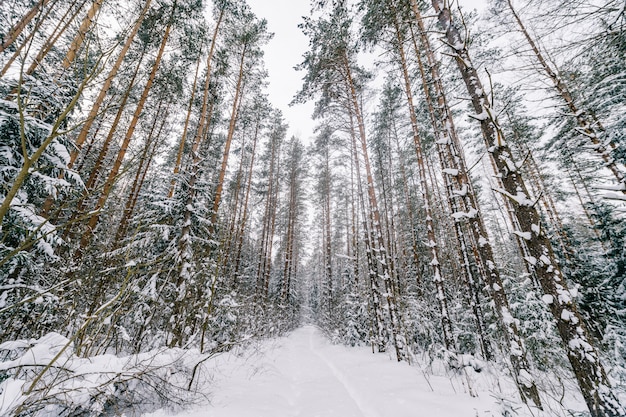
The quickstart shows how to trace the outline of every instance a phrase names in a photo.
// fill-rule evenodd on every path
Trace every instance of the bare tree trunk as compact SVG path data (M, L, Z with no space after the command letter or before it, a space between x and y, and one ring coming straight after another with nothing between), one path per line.
M100 172L108 153L118 127L125 110L127 101L131 93L137 75L141 66L143 56L143 52L138 61L131 79L119 105L118 110L107 135L103 143L94 165L92 168L84 189L80 198L70 218L70 224L73 224L76 219L81 215L86 205L86 199L90 193L94 192L100 175ZM50 206L47 199L44 209L49 211L52 201L50 198ZM72 232L70 228L65 229L64 237L69 236Z
M503 184L503 189L497 191L511 201L515 216L521 229L516 231L526 241L531 256L525 260L533 266L544 294L543 299L548 305L557 323L557 328L582 393L593 417L626 415L612 391L599 356L588 335L560 269L549 240L541 228L541 222L534 202L529 195L523 179L513 159L512 154L497 123L479 76L470 59L467 47L453 21L451 12L441 0L433 0L432 5L438 15L439 23L445 32L446 38L468 91L476 114L475 118L480 121L485 144Z
M178 285L182 283L186 277L190 273L191 263L191 221L192 213L191 208L194 202L196 193L195 185L199 175L200 165L200 146L202 141L205 137L211 122L213 115L215 100L209 100L210 90L210 84L212 77L212 63L218 36L225 9L221 9L217 22L216 22L206 62L206 74L204 82L202 105L199 117L199 121L191 152L192 157L191 172L189 183L189 189L185 207L184 220L179 241L179 248L181 255L181 262L179 270ZM169 197L173 196L175 185L175 178L173 178L170 188ZM177 158L182 158L182 151L185 139L184 134L179 149L179 154Z
M40 0L36 5L32 7L28 13L24 15L20 21L15 24L1 40L0 47L0 53L1 53L15 42L21 33L24 29L32 20L36 15L42 11L51 0Z
M242 51L239 64L239 71L231 113L230 122L223 154L221 167L219 173L212 211L210 228L211 232L215 232L219 207L221 200L225 175L230 152L231 143L234 135L236 122L238 115L238 109L241 95L244 76L244 66L248 44L245 44Z
M293 160L289 179L289 198L287 222L287 231L286 242L285 259L283 273L282 301L285 305L289 299L291 283L291 278L294 270L295 256L295 231L297 195L297 166L293 166Z
M195 144L199 144L202 138L205 134L210 121L207 117L207 108L209 100L210 91L210 83L212 75L212 63L220 27L226 10L222 8L215 26L206 62L206 74L203 91L203 97L202 106L199 119L199 124L194 141ZM174 175L168 195L168 199L172 197L174 192L176 181L176 174L179 172L186 135L192 103L194 97L198 68L196 68L196 75L194 81L189 107L181 140L174 170ZM213 105L213 101L211 101L211 106Z
M471 213L466 200L468 192L473 196L473 190L468 176L464 169L464 157L456 149L455 144L451 140L450 136L456 138L456 132L446 100L435 60L419 14L418 22L423 50L427 57L431 71L431 80L428 79L412 27L409 26L432 126L437 138L436 145L449 207L453 214L454 230L458 244L456 245L461 261L463 278L468 290L467 298L474 314L481 350L484 358L489 360L493 357L486 336L486 329L479 296L479 285L471 268L470 251L473 249L477 264L481 262L474 240L466 238L461 219L457 217L460 213ZM400 48L401 60L405 81L409 86L408 71L402 48ZM429 88L429 84L433 85L437 99L436 105ZM396 30L399 42L403 42L399 26L396 20ZM478 264L478 270L484 274L486 268L482 268ZM455 179L458 188L453 187Z
M327 142L324 152L324 179L325 183L323 201L323 215L324 231L323 235L324 257L324 266L325 276L328 287L328 311L330 316L332 317L333 309L333 279L332 256L331 213L331 196L330 192L331 184L330 157L329 146Z
M174 194L176 182L176 178L180 171L183 157L189 124L193 108L198 77L202 54L199 54L196 67L188 106L183 129L180 140L173 173L173 177L171 181L170 188L168 194L168 198L172 198Z
M36 66L50 50L64 31L68 27L79 12L86 0L82 0L82 2L75 12L63 26L63 20L70 14L75 3L69 6L66 12L61 18L48 39L44 44L42 48L26 72L26 74L31 75L34 70L30 69ZM0 78L4 76L27 45L30 45L43 23L48 17L54 8L50 7L45 12L37 21L33 29L20 45L16 47L14 52L10 58L9 58L0 72Z
M139 29L150 7L151 0L147 0L142 10L124 44L117 58L100 89L99 93L92 106L86 120L81 129L75 141L75 145L76 149L71 152L68 168L72 168L81 149L88 135L93 123L97 117L106 95L122 64L127 53L130 48Z
M81 239L80 252L90 243L93 232L100 218L100 210L103 208L116 180L124 158L133 135L140 116L142 112L160 65L173 23L173 15L176 8L176 2L172 7L172 14L165 30L160 47L148 79L141 95L129 126L113 166L104 185L102 192L94 209L94 214L89 218L88 227Z
M610 140L605 141L601 139L601 132L605 131L600 122L594 119L593 115L578 107L569 89L559 74L557 70L553 70L545 58L534 40L530 35L513 6L511 0L506 0L509 8L540 65L551 80L558 95L562 98L578 125L577 131L592 143L592 148L603 160L605 165L612 173L619 185L619 191L626 195L626 178L622 169L623 165L618 166L612 154L617 145ZM619 199L626 199L625 196Z
M447 102L432 50L426 34L419 10L413 1L412 4L431 70L431 74L438 97L439 109L444 113L442 119L443 125L440 131L443 137L438 146L445 180L449 183L452 176L456 179L458 190L449 185L450 199L457 217L455 223L462 246L467 244L459 223L462 218L467 218L472 235L470 240L480 271L489 285L489 292L494 301L496 313L500 323L505 329L505 338L520 395L523 400L530 398L537 407L542 407L538 391L529 371L524 344L520 337L518 328L514 320L510 320L511 315L508 301L495 259L473 187L466 168L465 159L460 150L460 144ZM467 269L468 286L470 290L471 304L475 312L480 333L484 333L478 295L472 272L468 266L469 259L465 257L464 262ZM456 198L458 198L465 211L457 211ZM483 337L483 351L489 356L488 347Z
M394 19L398 40L397 45L404 82L404 88L407 99L413 137L413 141L417 157L420 182L420 189L422 196L426 218L425 222L427 230L428 245L431 253L431 258L430 265L433 270L433 281L435 285L437 299L441 316L443 337L446 350L454 354L456 353L455 343L453 338L452 321L450 316L445 293L445 280L440 267L440 259L431 206L431 198L428 184L424 158L415 109L413 102L412 91L406 63L406 58L403 45L403 41L397 21Z
M380 216L367 148L365 129L364 123L352 75L349 61L344 51L343 61L343 66L345 73L345 80L348 91L350 103L349 111L354 114L357 124L366 173L367 185L367 192L370 205L373 224L374 228L377 257L380 265L380 272L385 288L385 296L387 303L393 341L397 356L398 361L407 360L406 345L400 326L392 280L389 271L389 266L388 255L385 248Z
M350 131L352 146L352 152L356 174L357 190L364 234L365 251L368 273L366 282L368 287L370 310L370 314L372 321L371 339L372 351L375 344L379 352L385 352L387 343L389 337L385 323L381 303L382 296L379 283L378 263L374 255L374 243L372 232L371 216L366 209L364 198L364 193L362 187L362 178L360 166L360 160L357 149L357 140L355 130L353 114L350 111Z
M55 45L58 40L65 32L80 12L87 0L82 0L81 2L69 19L63 24L66 18L72 11L73 6L78 3L77 1L73 4L69 6L64 16L59 20L57 25L46 42L43 45L37 55L33 60L25 73L31 76ZM16 52L17 55L23 44ZM6 64L10 66L10 63Z
M255 132L253 138L253 142L249 164L246 183L246 190L243 205L243 213L241 217L235 239L236 243L235 265L233 273L233 280L235 285L237 284L244 238L244 233L248 218L249 208L249 200L253 177L253 169L255 161L257 145L261 122L259 115L255 128Z
M267 285L270 273L272 245L274 234L274 227L278 202L280 163L280 150L282 137L279 137L282 133L277 130L270 134L270 163L268 177L268 186L263 218L263 226L261 236L261 244L260 253L257 271L257 295L263 298L267 298Z
M96 15L100 9L104 0L94 0L92 6L83 20L80 26L77 34L71 44L62 64L63 70L67 70L72 65L83 42L87 33L90 29L95 20Z
M116 247L126 233L129 222L132 216L147 173L157 149L160 144L162 131L168 119L169 111L167 107L163 113L158 112L153 125L147 138L141 155L139 161L139 166L132 184L119 225L114 240L113 246ZM154 131L157 125L157 118L162 120L156 133Z

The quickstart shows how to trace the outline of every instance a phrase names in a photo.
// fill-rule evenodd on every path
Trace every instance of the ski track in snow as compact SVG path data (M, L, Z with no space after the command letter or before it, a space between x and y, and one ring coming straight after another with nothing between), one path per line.
M330 370L335 378L341 383L351 398L360 410L363 417L380 417L378 413L373 412L366 404L357 391L344 374L342 374L326 356L316 350L313 342L314 328L310 327L306 329L309 333L309 347L313 354L320 358Z
M415 417L483 417L500 416L499 407L489 392L481 391L478 398L469 396L466 384L457 379L451 380L444 376L429 376L430 387L421 374L419 367L397 362L385 354L372 354L368 347L349 347L332 345L317 327L305 326L276 341L262 342L262 353L240 356L230 353L219 356L205 368L204 377L207 381L202 391L208 394L211 404L195 405L192 409L175 414L180 417ZM172 416L167 411L161 410L143 417L159 417Z

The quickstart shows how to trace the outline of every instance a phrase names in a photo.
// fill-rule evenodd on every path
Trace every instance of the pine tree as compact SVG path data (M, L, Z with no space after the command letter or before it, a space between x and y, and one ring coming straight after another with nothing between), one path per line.
M405 343L400 323L391 275L388 253L385 247L379 207L369 157L364 119L359 96L366 73L354 64L355 49L350 36L351 19L345 2L337 2L332 8L327 20L323 19L316 21L307 18L302 26L303 30L311 39L311 51L305 53L305 59L299 68L307 70L303 88L297 95L296 100L304 101L306 97L314 94L321 96L316 104L319 115L328 111L331 104L340 104L350 120L352 127L354 144L360 143L359 158L363 158L365 173L370 220L373 227L370 251L375 265L370 265L370 270L379 270L377 278L372 276L372 287L376 280L381 280L385 288L385 300L388 307L389 323L389 330L398 360L406 359Z
M525 260L533 266L543 291L545 299L557 323L558 330L580 388L590 411L594 416L609 415L624 415L624 411L617 401L611 390L604 368L592 341L588 336L579 313L559 267L550 243L541 227L541 222L534 203L530 198L526 186L491 108L483 86L469 56L467 46L460 34L450 10L447 6L438 0L433 0L432 5L437 14L440 26L445 30L446 38L471 99L476 114L475 118L480 121L485 145L491 157L503 187L499 192L511 201L517 221L521 228L518 232L525 234L530 257Z

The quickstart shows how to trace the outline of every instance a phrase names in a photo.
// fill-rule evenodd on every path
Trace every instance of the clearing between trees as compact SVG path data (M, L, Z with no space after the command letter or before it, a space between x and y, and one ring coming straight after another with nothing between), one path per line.
M452 372L445 370L441 363L427 364L427 358L418 357L413 365L393 360L387 354L372 354L369 347L349 347L332 344L318 327L306 325L295 330L285 337L264 342L259 349L238 354L230 353L217 357L205 367L204 381L200 378L210 404L201 404L178 415L188 417L316 417L389 417L418 416L461 417L516 415L521 416L566 416L555 408L547 408L545 414L538 414L536 409L531 411L519 401L516 387L508 377L495 374L491 368L480 368L485 364L476 362ZM585 408L582 398L567 397L568 405L579 411ZM163 417L177 415L169 411L161 410L143 417Z

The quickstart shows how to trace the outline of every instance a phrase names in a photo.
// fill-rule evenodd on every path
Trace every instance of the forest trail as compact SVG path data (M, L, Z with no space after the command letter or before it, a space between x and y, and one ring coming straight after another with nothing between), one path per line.
M385 354L372 354L369 348L332 345L319 329L313 326L303 326L284 337L267 343L256 353L239 357L227 354L217 360L210 370L215 372L208 386L211 405L198 406L179 415L187 417L418 417L477 417L500 416L500 407L489 392L480 392L476 398L467 393L467 382L464 378L424 375L419 367L393 361ZM161 411L149 416L162 417L171 415Z

